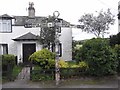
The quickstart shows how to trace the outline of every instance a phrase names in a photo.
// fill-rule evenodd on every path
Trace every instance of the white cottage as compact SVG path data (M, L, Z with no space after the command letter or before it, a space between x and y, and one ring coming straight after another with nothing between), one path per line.
M18 16L10 17L9 15L5 14L0 16L0 54L15 54L13 55L17 56L17 62L20 63L20 62L27 63L28 61L28 57L34 52L42 49L42 44L41 46L36 37L36 36L41 34L40 33L41 27L40 28L41 21L46 17L36 16L35 15L35 8L33 7L33 3L30 3L29 5L28 12L28 16ZM72 28L70 27L70 23L67 22L62 19L62 24L60 40L61 56L60 58L66 61L68 61L72 60Z

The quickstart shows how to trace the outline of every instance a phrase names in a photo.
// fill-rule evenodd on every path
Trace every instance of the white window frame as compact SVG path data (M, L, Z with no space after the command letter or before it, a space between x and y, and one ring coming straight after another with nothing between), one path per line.
M1 47L0 46L1 51L0 51L2 55L7 54L8 54L8 44L2 44L0 45ZM5 52L3 51L5 50ZM4 48L5 46L5 49Z
M12 21L9 19L1 19L0 22L0 32L3 33L11 33L12 31ZM7 27L4 27L4 23L6 26Z

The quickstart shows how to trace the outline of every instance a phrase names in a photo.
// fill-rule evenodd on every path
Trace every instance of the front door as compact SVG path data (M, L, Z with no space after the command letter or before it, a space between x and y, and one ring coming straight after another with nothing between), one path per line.
M31 54L33 54L36 50L36 44L35 43L33 44L23 44L23 62L25 65L29 65L30 63L30 61L28 59Z

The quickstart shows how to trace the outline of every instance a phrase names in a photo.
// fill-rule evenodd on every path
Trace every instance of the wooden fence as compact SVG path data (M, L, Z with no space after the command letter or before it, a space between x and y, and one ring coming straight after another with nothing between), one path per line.
M84 76L86 73L86 71L84 70L79 69L81 68L60 68L60 79L64 79L78 77ZM31 77L30 75L31 79L33 79L33 77L37 79L43 78L44 78L44 79L49 77L50 78L53 80L55 79L55 69L42 69L38 70L30 70L31 75L30 73ZM37 77L38 77L39 78L37 78Z

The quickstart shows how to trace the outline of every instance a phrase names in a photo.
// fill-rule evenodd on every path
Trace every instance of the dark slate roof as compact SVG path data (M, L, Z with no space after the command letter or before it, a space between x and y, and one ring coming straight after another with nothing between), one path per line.
M23 35L17 38L16 38L12 40L16 41L29 40L38 40L36 35L35 35L30 32L28 33Z
M12 17L7 14L4 14L0 16L0 18L7 18L12 19L14 17Z
M41 17L37 16L33 17L25 16L14 16L15 21L14 25L17 26L23 26L27 24L38 25L42 23L42 20L46 19L46 17ZM69 27L70 25L70 23L62 19L61 18L62 22L62 27Z
M26 24L40 24L41 22L45 17L33 17L33 18L26 16L14 16L15 21L15 25L18 26L24 26Z

